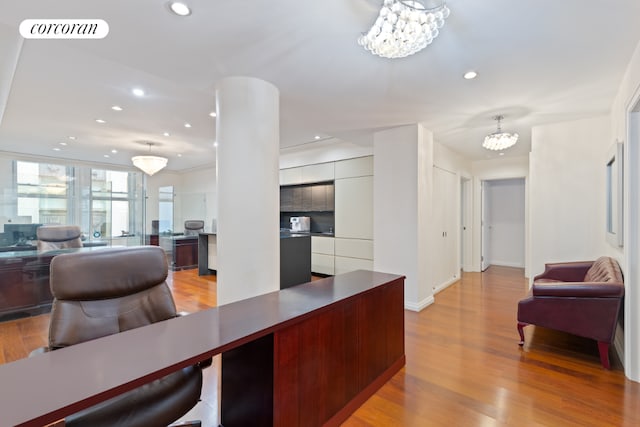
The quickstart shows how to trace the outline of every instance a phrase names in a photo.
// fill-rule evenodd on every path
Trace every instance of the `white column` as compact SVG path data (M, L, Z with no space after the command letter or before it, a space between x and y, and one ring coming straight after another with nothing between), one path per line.
M433 137L431 132L417 124L374 133L374 270L405 275L405 308L416 311L422 309L434 302L432 282L434 246L427 237L432 235L433 213L431 207L433 179Z
M278 290L280 277L279 264L279 93L277 88L269 83L258 79L245 77L230 77L219 82L216 89L217 130L217 150L216 163L218 192L217 245L217 304L221 305Z

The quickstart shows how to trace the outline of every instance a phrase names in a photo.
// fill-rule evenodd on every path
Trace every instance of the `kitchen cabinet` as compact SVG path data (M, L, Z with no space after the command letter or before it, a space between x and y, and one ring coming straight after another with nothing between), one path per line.
M335 255L345 257L373 260L373 240L350 239L334 238L335 251Z
M340 179L336 179L335 184L335 236L345 238L366 239L373 240L373 176L365 176L363 177Z
M336 256L334 270L336 275L362 269L367 270L373 270L373 260L368 260L356 258L340 257Z
M334 187L333 183L325 183L321 184L292 186L283 186L280 190L280 212L321 212L334 210Z
M334 171L334 162L329 162L325 163L322 163L284 169L280 169L280 185L293 185L311 183L329 181L333 181L335 176Z
M334 237L315 236L311 236L311 252L312 272L321 274L332 275L334 274Z
M352 178L354 177L369 176L373 175L373 156L366 156L368 157L363 157L339 161L335 162L335 179Z
M359 269L373 269L373 240L335 238L335 251L334 268L335 274L340 274Z
M295 167L297 168L280 169L280 185L287 185L300 184L302 181L302 167Z
M317 182L330 181L334 180L334 165L333 161L328 163L323 163L304 166L302 168L302 172L301 183L313 183Z

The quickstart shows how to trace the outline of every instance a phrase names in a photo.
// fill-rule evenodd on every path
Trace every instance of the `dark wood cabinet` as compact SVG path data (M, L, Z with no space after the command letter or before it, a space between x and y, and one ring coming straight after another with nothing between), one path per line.
M283 186L280 190L280 212L322 212L334 210L334 183L322 183L320 184L313 184L289 186Z
M162 237L160 240L161 246L165 251L167 255L170 269L174 271L186 269L198 268L198 235L195 236L180 236Z

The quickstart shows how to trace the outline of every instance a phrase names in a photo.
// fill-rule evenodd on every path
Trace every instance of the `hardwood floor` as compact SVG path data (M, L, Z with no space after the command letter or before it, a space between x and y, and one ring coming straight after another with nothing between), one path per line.
M460 281L436 295L435 303L419 313L405 312L406 347L407 365L386 384L345 422L345 426L640 426L640 384L625 379L619 362L612 356L612 370L607 371L600 366L596 342L533 326L526 327L526 345L519 348L516 326L517 301L526 294L527 285L521 269L491 266L485 273L464 273ZM48 314L35 317L0 323L0 362L5 363L25 357L33 349L46 343ZM171 273L168 281L174 293L178 310L191 312L216 306L215 276L198 277L196 269ZM203 426L213 426L217 417L217 377L215 368L206 370L205 388L199 409L185 418L203 418Z

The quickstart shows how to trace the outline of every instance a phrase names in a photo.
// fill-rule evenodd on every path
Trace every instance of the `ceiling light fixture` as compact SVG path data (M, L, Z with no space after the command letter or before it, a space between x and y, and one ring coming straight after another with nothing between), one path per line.
M163 136L168 137L170 136L170 133L169 132L165 132L164 131Z
M476 71L475 71L472 70L468 71L463 75L464 79L471 80L476 78L478 74Z
M170 10L177 15L182 16L187 16L191 14L191 11L189 7L185 4L181 2L170 2L169 5Z
M68 139L72 140L76 140L76 137L74 136L68 136Z
M143 89L139 88L133 88L132 91L133 95L138 96L136 97L141 97L145 95L145 93Z
M186 128L190 128L192 127L190 123L185 123L184 126Z
M121 111L123 110L122 107L118 106L119 105L115 105L111 107L112 110L117 111Z
M102 124L106 123L106 121L102 119L96 119L95 121L98 123Z
M165 167L166 167L168 160L167 158L157 156L149 155L145 155L141 156L135 156L131 159L134 166L138 168L151 177L153 175ZM148 142L145 144L149 145L149 152L151 151L151 147L154 145L152 142Z
M421 50L431 43L439 35L439 30L444 24L444 20L449 16L450 11L443 0L440 5L433 7L428 7L424 4L429 0L384 0L383 5L375 22L367 33L363 33L358 39L358 43L373 54L386 58L402 58L413 54Z
M209 115L212 117L216 117L217 115L217 113L215 112L211 112Z
M482 145L485 149L497 151L506 149L512 146L517 142L519 135L516 133L511 134L511 133L502 132L501 127L501 121L505 117L501 115L497 115L492 118L497 121L497 131L493 133L486 136Z

